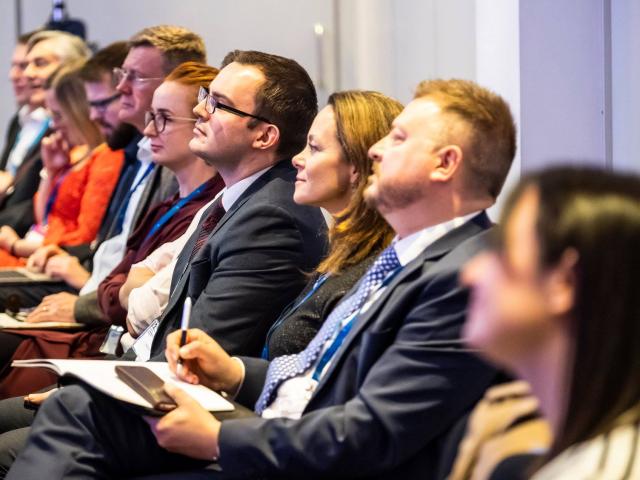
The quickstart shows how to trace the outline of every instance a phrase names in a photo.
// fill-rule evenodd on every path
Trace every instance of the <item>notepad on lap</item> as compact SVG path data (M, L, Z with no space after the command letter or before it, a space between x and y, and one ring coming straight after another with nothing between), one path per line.
M234 406L217 393L201 385L193 385L177 379L170 371L167 362L147 362L123 361L59 359L33 359L31 360L17 360L11 363L13 367L28 367L33 368L40 367L49 369L61 376L65 375L75 377L86 383L100 392L127 403L147 409L152 410L151 404L118 377L115 370L115 366L143 366L148 368L166 382L175 384L196 400L205 409L212 412L228 412L234 410Z
M0 268L0 285L11 284L47 283L58 283L62 282L59 278L55 278L43 273L32 272L23 267L8 267Z
M31 323L16 319L4 313L0 313L0 329L44 329L67 330L77 330L86 328L86 324L67 322L47 322Z

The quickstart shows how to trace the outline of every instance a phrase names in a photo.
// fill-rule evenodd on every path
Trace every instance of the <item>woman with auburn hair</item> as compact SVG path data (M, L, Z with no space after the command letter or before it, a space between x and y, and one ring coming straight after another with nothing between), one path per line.
M487 358L513 371L530 384L553 431L554 441L546 460L551 461L535 474L534 480L589 478L605 479L640 478L640 390L640 297L638 293L637 268L640 261L640 179L593 169L553 168L524 178L511 197L503 213L502 227L496 251L479 256L465 268L463 279L472 289L470 313L465 329L467 341L480 349Z
M26 259L41 245L57 245L70 246L91 242L97 233L124 160L123 153L111 151L103 142L103 138L97 126L90 120L83 82L78 75L78 68L74 66L61 69L53 76L45 94L47 108L51 112L53 133L42 140L41 150L44 168L41 173L42 178L34 200L35 217L37 222L24 237L20 238L13 228L6 226L0 227L0 266L21 266L26 264Z
M101 315L82 332L6 330L0 332L0 360L13 354L12 360L40 357L51 358L76 358L101 357L105 351L100 348L108 329L113 325L124 327L126 316L118 301L118 294L132 265L142 260L159 247L180 237L187 229L195 216L200 215L225 185L215 169L191 152L189 144L196 119L192 113L199 87L210 83L219 72L216 68L194 62L185 62L172 71L155 91L144 134L150 139L153 162L169 169L174 173L179 187L177 194L151 208L128 238L125 253L122 260L98 286L98 296ZM0 398L32 393L55 382L54 378L46 372L33 369L3 369L9 362L0 365ZM70 321L57 310L56 297L64 294L46 296L37 308L27 316L26 322ZM23 340L17 345L8 336L18 336ZM13 350L8 349L14 343Z

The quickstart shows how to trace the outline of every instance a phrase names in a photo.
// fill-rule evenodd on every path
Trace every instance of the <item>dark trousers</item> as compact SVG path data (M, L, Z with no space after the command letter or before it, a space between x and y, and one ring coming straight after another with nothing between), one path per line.
M30 430L30 426L34 418L34 411L23 408L24 403L21 397L12 398L0 401L0 478L4 478L15 459L18 454L25 445Z
M46 478L51 479L99 479L137 477L148 475L162 475L158 478L172 478L168 473L175 472L173 478L232 478L210 470L202 471L209 463L170 453L159 447L150 429L140 414L123 404L84 386L72 385L62 389L48 399L40 408L31 428L31 433L25 447L18 456L6 478L25 480ZM189 470L201 470L188 476L179 472Z

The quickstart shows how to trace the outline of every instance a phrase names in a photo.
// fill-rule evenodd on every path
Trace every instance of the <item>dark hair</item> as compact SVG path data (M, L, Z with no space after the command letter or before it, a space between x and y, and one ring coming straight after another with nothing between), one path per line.
M416 89L415 98L430 97L446 112L452 113L470 126L471 133L468 145L462 146L465 155L463 163L463 176L466 180L466 184L474 191L496 198L501 191L516 151L516 127L508 103L498 95L470 81L457 79L443 80L422 81Z
M206 63L206 50L204 42L201 37L192 31L183 27L168 25L159 25L148 27L135 34L129 41L129 48L149 46L159 50L163 56L165 73L167 74L180 64L189 61L193 61L201 63Z
M571 318L572 358L568 366L567 394L564 406L564 418L551 451L553 457L570 446L610 431L621 414L640 403L640 296L638 290L637 270L640 258L640 178L591 168L554 167L525 177L510 197L503 212L503 226L523 192L532 187L538 191L539 207L536 227L540 252L540 263L543 268L555 265L567 249L574 249L578 258L575 270L576 284Z
M373 161L368 155L368 149L391 129L392 120L402 111L402 105L397 101L378 92L366 91L346 91L333 93L328 100L328 105L332 107L334 113L338 140L340 144L344 160L354 167L358 175L358 180L354 187L348 207L336 217L335 222L329 231L330 251L327 257L317 268L317 272L335 274L347 267L359 263L374 253L380 251L388 245L394 236L394 232L378 211L365 202L363 193L372 170Z
M304 148L307 133L318 110L316 91L312 81L305 69L293 60L279 56L256 51L244 51L236 50L227 54L222 63L222 68L233 62L256 67L263 73L265 80L258 91L255 99L256 107L254 114L268 119L280 129L280 138L276 153L283 158L290 157L297 153ZM257 125L258 120L253 120L249 123L250 127Z
M121 66L128 53L129 49L128 43L124 41L119 41L111 44L95 53L83 66L79 71L79 75L82 80L86 82L101 82L105 74L110 74L112 83L115 88L115 80L112 73L114 68Z

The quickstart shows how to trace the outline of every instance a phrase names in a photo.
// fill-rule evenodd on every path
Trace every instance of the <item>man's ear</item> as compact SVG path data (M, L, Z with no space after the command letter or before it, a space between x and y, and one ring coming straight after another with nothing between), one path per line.
M575 299L576 280L575 269L579 256L577 252L572 248L568 248L563 254L557 266L548 274L547 285L547 297L549 300L549 307L552 313L557 316L564 316L568 314L573 307Z
M430 176L432 181L441 182L445 182L450 181L461 166L463 155L461 148L457 145L448 145L443 147L436 153L437 159L437 163Z
M265 150L270 148L278 144L280 138L280 134L279 129L276 125L268 124L261 128L255 128L254 130L257 134L252 146L258 149Z

